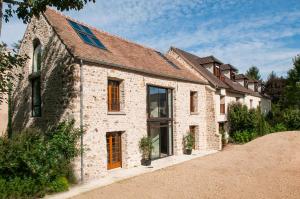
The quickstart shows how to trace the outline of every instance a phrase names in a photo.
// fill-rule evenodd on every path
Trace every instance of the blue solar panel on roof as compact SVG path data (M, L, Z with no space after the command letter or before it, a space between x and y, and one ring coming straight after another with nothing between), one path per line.
M73 29L74 29L83 41L88 44L102 49L106 49L105 47L100 41L93 33L88 27L82 25L70 20L68 20Z

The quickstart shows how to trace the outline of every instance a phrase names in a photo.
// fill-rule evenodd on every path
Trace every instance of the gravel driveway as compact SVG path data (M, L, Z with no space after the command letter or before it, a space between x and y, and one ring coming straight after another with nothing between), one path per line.
M157 199L170 198L227 198L260 198L273 199L300 198L300 132L283 132L271 134L257 139L245 145L232 145L225 148L222 152L196 159L177 165L129 179L85 193L73 198L80 199L121 199L126 198L135 199L153 198Z

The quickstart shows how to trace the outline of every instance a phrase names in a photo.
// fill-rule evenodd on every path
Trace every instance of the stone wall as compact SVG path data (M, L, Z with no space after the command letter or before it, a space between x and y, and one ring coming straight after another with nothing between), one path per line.
M67 114L69 114L72 118L74 113L79 111L78 103L79 85L79 72L77 65L71 64L71 58L63 43L62 43L44 17L41 16L39 19L33 18L26 30L20 50L20 54L26 54L29 58L25 66L22 70L23 78L15 86L13 106L14 107L13 124L14 131L17 132L27 127L32 126L45 130L50 125L56 124L63 119L68 118ZM42 110L42 117L31 117L31 103L32 89L31 82L29 77L32 70L32 61L34 42L40 42L42 46L41 84Z
M162 87L171 88L173 93L173 146L174 154L178 155L183 153L183 144L182 146L183 137L189 130L189 126L197 126L198 135L196 136L197 140L196 149L203 150L219 149L219 138L216 134L216 123L214 115L214 105L211 99L213 92L202 85L164 79L115 69L104 66L98 66L91 64L84 64L83 69L83 75L84 79L83 86L83 106L84 123L86 131L84 137L84 141L87 151L84 158L85 178L88 179L107 174L107 168L106 133L118 131L122 132L122 167L125 168L133 167L140 164L141 155L138 149L138 143L142 136L147 135L147 99L147 85L154 85ZM124 111L112 114L108 112L107 103L107 83L110 78L117 79L121 79L124 86ZM197 91L198 95L198 112L190 114L190 91ZM79 173L80 165L76 164L76 172Z
M5 133L7 127L8 117L8 103L7 105L6 101L3 101L0 105L0 136L3 136Z

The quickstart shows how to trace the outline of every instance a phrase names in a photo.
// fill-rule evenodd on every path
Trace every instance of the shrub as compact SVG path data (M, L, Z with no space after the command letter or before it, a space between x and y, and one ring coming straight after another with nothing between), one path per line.
M230 133L233 133L237 131L250 130L252 130L255 126L255 121L253 120L254 114L255 116L255 111L251 110L250 114L247 107L248 106L237 103L233 103L229 105L229 107L228 118L230 126Z
M146 160L150 159L152 150L153 148L152 141L150 137L146 136L144 136L144 138L143 136L139 142L139 148L142 153L143 159Z
M36 197L41 196L49 190L54 191L61 190L65 190L65 183L63 183L62 177L71 177L73 172L71 165L72 160L78 155L77 143L80 135L80 131L74 127L74 121L70 122L63 122L54 127L49 128L45 133L35 129L25 129L22 133L14 134L11 139L4 138L0 138L0 177L1 175L0 187L1 193L6 194L4 198L17 198ZM1 186L4 181L7 186ZM57 188L57 186L62 186L61 188Z
M284 123L288 130L299 130L300 128L300 110L298 109L288 109L284 111L283 115L283 119Z
M250 131L244 130L246 131L238 131L233 134L232 138L234 142L239 143L246 143L252 140L257 137L257 133L253 132L255 131Z
M276 124L273 128L274 132L278 132L287 131L287 129L283 123L280 123Z
M53 192L58 192L67 191L69 187L69 185L68 181L66 177L57 177L56 179L49 184L50 191Z

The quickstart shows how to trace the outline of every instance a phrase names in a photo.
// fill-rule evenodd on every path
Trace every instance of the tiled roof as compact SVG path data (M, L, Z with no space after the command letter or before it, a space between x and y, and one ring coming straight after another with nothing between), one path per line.
M235 91L246 94L249 94L253 96L261 97L261 95L259 93L255 92L250 89L248 89L241 85L240 83L232 81L232 80L226 77L224 77L224 82L225 80L226 84L228 84L232 91Z
M242 79L250 79L248 77L243 74L239 74L235 76L236 81L237 80Z
M197 56L182 50L174 47L171 47L171 51L172 50L178 54L184 59L195 67L200 73L203 76L212 84L216 87L225 88L229 88L227 85L210 72L201 65L202 62L199 62L199 57Z
M228 70L233 69L231 70L237 71L237 69L233 66L230 64L223 64L220 66L221 70Z
M200 79L198 76L179 64L175 65L160 53L153 49L134 43L84 24L65 16L58 12L48 8L44 14L44 15L55 31L74 57L87 61L112 66L143 73L186 81L204 84L208 84ZM102 42L106 49L101 49L87 44L82 40L68 23L67 19L69 19L86 26L90 28L96 37Z
M212 56L202 57L203 58L198 57L198 62L201 64L216 63L223 64L222 62L213 56L211 55Z
M261 97L260 93L255 92L250 89L248 89L241 85L237 82L232 81L232 80L225 76L224 77L224 82L219 79L210 72L199 63L199 57L197 56L177 48L173 47L171 49L191 64L196 68L197 68L200 73L210 82L218 87L227 89L233 92L236 92L244 94L249 94L253 96ZM248 78L242 74L245 78Z

